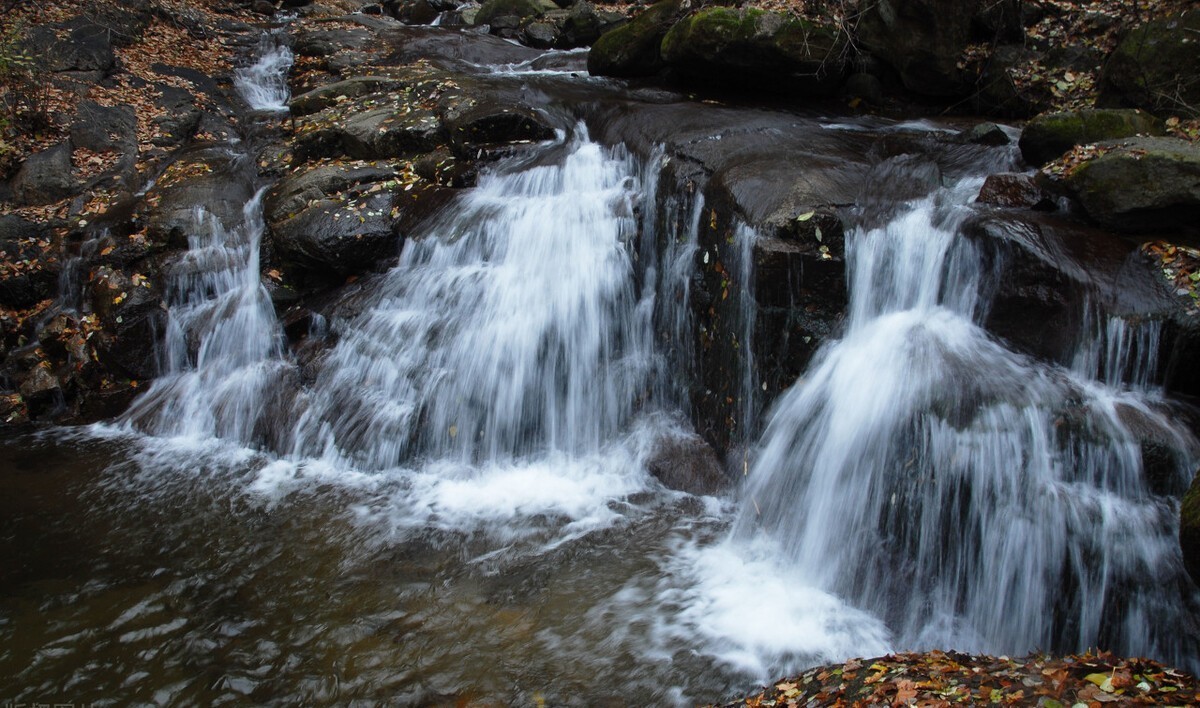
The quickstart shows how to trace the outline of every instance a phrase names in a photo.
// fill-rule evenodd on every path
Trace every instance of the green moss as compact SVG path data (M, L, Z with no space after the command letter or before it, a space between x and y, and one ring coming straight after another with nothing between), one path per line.
M588 55L588 69L590 73L597 75L629 77L651 75L663 67L660 45L679 12L679 0L663 0L650 7L629 23L603 34L593 45Z

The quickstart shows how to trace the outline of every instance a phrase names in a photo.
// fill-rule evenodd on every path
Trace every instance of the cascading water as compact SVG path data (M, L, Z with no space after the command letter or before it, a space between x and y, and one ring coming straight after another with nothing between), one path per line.
M270 299L259 278L259 250L262 233L261 201L264 190L260 190L243 208L243 221L230 229L201 208L196 209L187 253L171 267L168 301L170 306L160 363L163 374L145 396L139 398L124 417L133 426L155 434L199 438L219 438L242 444L256 443L278 378L289 368L283 358L283 341Z
M1007 350L975 324L989 304L980 297L989 276L973 244L959 234L964 200L978 191L979 180L968 179L949 192L918 201L882 226L860 228L848 240L850 310L844 338L821 351L808 372L777 403L753 465L733 535L735 544L771 540L776 558L811 584L887 621L894 647L943 647L1008 654L1038 649L1081 650L1095 645L1189 662L1196 650L1180 627L1188 611L1177 604L1183 581L1174 545L1174 503L1150 486L1134 428L1152 431L1172 452L1166 487L1179 490L1197 450L1190 433L1137 391L1120 387L1122 380L1145 386L1146 363L1136 367L1125 353L1131 340L1119 324L1107 327L1107 385L1087 377L1101 374L1094 354L1075 371L1045 366ZM1155 358L1146 341L1138 340L1144 363Z
M634 208L640 187L630 158L577 137L568 147L564 162L490 176L405 249L400 263L377 289L376 305L343 328L342 338L308 397L292 453L299 459L333 453L365 469L386 469L409 461L411 457L495 462L552 451L579 454L597 451L628 424L638 397L646 392L653 363L649 316L635 292L630 248L636 227Z
M290 90L287 83L287 76L294 60L294 55L290 48L280 42L279 36L274 33L264 33L260 39L258 57L255 62L235 71L234 82L236 88L251 109L266 112L284 112L288 110L287 103L290 97Z

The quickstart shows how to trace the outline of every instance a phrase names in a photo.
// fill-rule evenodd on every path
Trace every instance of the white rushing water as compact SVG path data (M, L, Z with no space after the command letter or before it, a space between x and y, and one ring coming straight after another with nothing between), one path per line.
M644 304L635 290L631 247L636 227L634 208L642 190L631 158L577 137L568 147L564 162L484 177L478 187L449 208L427 234L407 244L399 265L376 287L373 306L341 329L341 339L307 398L292 451L296 458L323 457L367 469L387 469L419 456L429 459L492 463L553 452L579 454L595 452L610 442L629 424L638 397L646 391L654 367L650 315L652 293Z
M1119 319L1099 328L1102 335L1084 344L1074 369L1051 367L1010 351L975 324L986 304L978 299L988 276L974 247L958 230L979 181L970 179L952 191L913 203L886 224L849 235L850 311L843 338L822 350L807 372L776 404L751 470L731 541L747 548L773 544L775 562L813 587L836 595L887 623L893 646L1018 653L1039 649L1080 650L1099 645L1125 653L1186 659L1188 651L1175 628L1185 610L1177 606L1180 570L1174 533L1176 505L1151 489L1138 440L1148 432L1171 451L1166 485L1175 490L1185 481L1196 451L1190 434L1144 396L1156 355L1154 327L1133 335Z
M274 33L264 33L260 40L258 56L254 63L237 69L234 74L234 85L252 110L271 112L288 112L287 103L290 97L290 90L287 83L288 73L294 61L294 55L290 48L280 42L279 36Z
M284 359L282 335L269 296L259 278L259 251L263 230L261 202L264 190L260 190L244 207L241 223L228 226L201 208L195 209L188 251L169 267L167 326L160 355L161 375L147 394L136 399L124 419L138 428L157 435L197 439L218 438L242 445L255 445L263 435L280 377L291 367Z

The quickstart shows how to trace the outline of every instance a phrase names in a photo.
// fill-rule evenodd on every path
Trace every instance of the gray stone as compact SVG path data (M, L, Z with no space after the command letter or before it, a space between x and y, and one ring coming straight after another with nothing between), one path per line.
M80 186L72 174L72 147L67 140L53 147L31 155L27 158L12 181L12 189L19 203L34 205L52 203L73 196L79 192Z

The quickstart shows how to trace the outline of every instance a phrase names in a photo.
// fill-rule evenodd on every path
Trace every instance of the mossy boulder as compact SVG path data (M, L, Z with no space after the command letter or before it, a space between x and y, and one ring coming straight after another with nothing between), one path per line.
M848 37L836 27L822 25L780 13L756 9L713 7L695 12L676 23L663 39L661 50L664 61L688 82L702 87L728 85L747 86L776 91L801 91L820 96L832 96L847 75L849 51Z
M1026 161L1032 165L1040 166L1058 157L1076 145L1122 139L1139 135L1160 136L1165 134L1165 126L1162 121L1144 111L1133 109L1093 109L1087 110L1048 113L1037 116L1027 124L1021 136L1019 146Z
M1181 15L1148 23L1134 29L1121 41L1106 63L1100 78L1101 102L1106 105L1139 107L1154 111L1183 111L1194 114L1200 111L1200 10L1192 10Z
M1130 232L1166 229L1178 232L1179 239L1197 243L1196 225L1200 222L1200 146L1175 138L1150 137L1129 139L1118 143L1099 144L1100 155L1079 165L1065 177L1066 185L1092 219L1106 226Z
M1200 474L1198 474L1183 498L1180 513L1180 522L1179 537L1185 568L1194 581L1200 586Z
M588 72L596 76L629 77L652 76L665 66L661 54L661 42L679 16L680 0L660 0L627 24L606 32L595 41L588 54Z
M558 10L558 6L549 0L488 0L482 6L475 18L475 24L479 25L486 24L490 25L495 24L503 18L510 18L507 23L514 27L526 19L540 17L548 12Z

